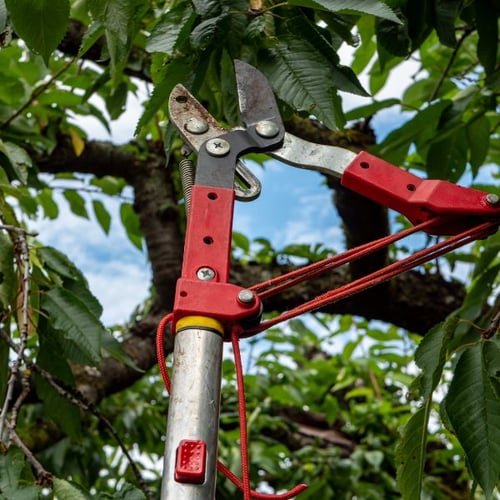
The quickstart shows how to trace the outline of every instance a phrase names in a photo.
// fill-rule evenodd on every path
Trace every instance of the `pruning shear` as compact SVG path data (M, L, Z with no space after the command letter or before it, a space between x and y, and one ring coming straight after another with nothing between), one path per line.
M172 329L175 333L173 387L169 412L162 498L183 499L212 498L215 490L215 470L220 391L220 371L223 339L227 339L231 324L260 321L262 304L254 292L229 283L229 271L234 197L251 199L258 195L260 188L257 180L239 160L244 154L252 152L266 153L277 160L299 168L314 170L339 178L342 185L404 215L415 225L428 221L426 232L438 235L453 235L487 220L500 221L500 201L498 196L439 180L425 180L366 152L356 153L340 147L314 144L286 133L269 81L257 69L242 61L235 61L236 79L242 126L228 129L222 127L183 85L175 85L169 100L170 118L184 140L198 155L196 173L192 187L182 272L177 284Z

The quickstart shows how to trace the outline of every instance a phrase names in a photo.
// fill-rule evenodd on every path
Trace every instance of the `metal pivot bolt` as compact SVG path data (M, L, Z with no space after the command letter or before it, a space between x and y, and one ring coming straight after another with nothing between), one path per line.
M207 152L212 156L221 157L219 156L224 156L230 152L230 146L229 142L224 139L219 138L215 138L207 141L206 146Z
M494 206L500 205L500 197L497 195L493 193L490 193L486 195L486 201L489 205Z
M278 125L271 121L266 120L256 123L256 131L259 136L266 138L272 138L278 135L280 129Z
M248 305L252 305L255 301L255 295L253 291L246 289L244 289L239 291L238 296L238 301L243 304Z
M216 274L214 270L208 267L203 267L197 270L197 277L199 280L206 281L210 281L214 279Z
M204 120L196 117L192 117L187 120L184 127L187 131L194 134L199 135L203 134L208 131L208 123Z

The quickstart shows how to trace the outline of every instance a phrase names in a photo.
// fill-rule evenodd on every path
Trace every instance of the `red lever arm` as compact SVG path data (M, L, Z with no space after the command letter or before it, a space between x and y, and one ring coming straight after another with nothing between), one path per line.
M488 194L478 190L462 187L446 181L423 179L366 152L361 152L346 169L341 178L342 185L362 195L394 210L404 215L415 225L436 217L436 223L431 225L425 232L438 235L449 235L456 234L478 223L478 218L485 219L491 218L500 220L500 203L495 198L489 203Z

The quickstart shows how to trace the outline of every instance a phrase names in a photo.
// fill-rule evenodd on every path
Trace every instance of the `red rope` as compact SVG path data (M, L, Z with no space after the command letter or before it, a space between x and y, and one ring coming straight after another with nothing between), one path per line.
M359 246L318 262L309 265L253 286L250 289L259 295L261 299L281 292L297 284L320 275L326 272L363 257L394 243L429 226L434 221L427 221L418 225L402 231L393 235L389 235L374 241Z
M242 472L243 480L239 479L234 473L217 459L217 469L244 493L244 500L248 500L252 498L260 500L288 500L296 496L301 492L305 490L308 486L304 484L300 484L289 491L281 494L263 494L253 490L250 487L250 480L248 460L248 444L246 414L246 407L244 391L243 372L238 340L241 332L241 328L235 325L231 333L235 358L235 362L238 390L238 402L240 421L240 430L241 452ZM157 359L162 379L168 393L171 393L171 380L165 362L164 348L163 345L166 326L172 321L173 314L171 313L163 318L158 325L156 339Z
M306 313L312 312L345 298L379 284L422 264L485 236L491 234L491 230L496 226L497 222L487 222L451 237L416 253L400 261L391 264L370 274L338 288L327 292L295 308L267 321L262 322L258 327L244 331L244 337L254 335L280 323ZM275 283L279 285L275 287L268 286L273 280L266 282L267 289L264 293L268 296L279 292L292 285L287 281L285 285L279 282L287 279L288 274L276 279ZM333 266L329 259L325 270L321 270L318 266L314 265L314 275L316 276L337 266L339 261L344 262L343 254L341 254ZM376 241L373 247L378 250L381 246L378 242L390 239L386 237ZM297 271L294 270L292 284L300 282L296 278ZM407 230L402 232L406 236L414 231ZM370 253L366 247L363 251L363 255ZM305 271L308 275L311 266L307 266ZM421 229L423 225L419 225L412 229ZM429 220L426 224L433 222ZM259 284L255 288L259 289Z

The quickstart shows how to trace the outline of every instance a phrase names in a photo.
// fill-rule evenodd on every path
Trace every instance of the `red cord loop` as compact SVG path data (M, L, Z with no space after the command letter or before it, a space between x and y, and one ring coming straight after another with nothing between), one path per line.
M244 493L244 500L249 500L253 498L265 500L287 500L296 496L301 492L305 490L308 486L304 484L300 484L288 492L281 494L263 494L255 491L250 488L250 484L246 414L246 407L244 391L242 362L239 347L239 339L242 329L237 325L233 325L231 333L231 337L235 359L236 373L237 377L240 425L241 456L242 468L242 481L217 459L217 469L223 474ZM165 331L166 327L172 320L174 314L170 313L163 318L158 325L156 339L157 359L162 379L168 393L171 393L171 380L165 362L165 357L163 344Z

